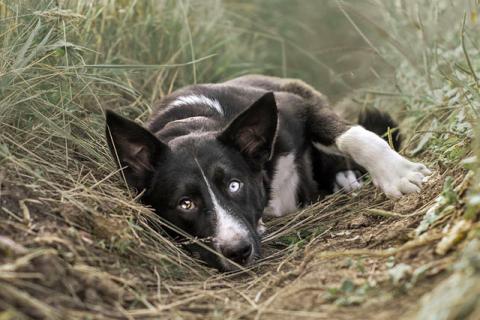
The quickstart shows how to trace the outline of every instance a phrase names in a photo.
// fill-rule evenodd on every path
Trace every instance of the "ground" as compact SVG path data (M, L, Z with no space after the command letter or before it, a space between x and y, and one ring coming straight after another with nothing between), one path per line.
M266 248L264 261L249 274L238 274L227 277L212 270L203 280L190 281L182 276L172 279L160 279L155 265L128 258L128 252L121 254L121 244L116 244L117 248L111 248L112 233L119 236L127 226L103 219L91 220L68 204L56 209L28 187L12 184L3 174L1 203L3 220L1 227L2 271L2 319L13 319L27 316L38 318L92 317L97 318L121 317L140 318L156 317L173 318L190 318L289 319L293 318L320 319L372 319L407 318L420 309L419 298L451 274L450 267L458 252L437 255L434 251L442 236L442 228L455 218L456 210L445 216L420 237L414 235L415 230L438 195L442 193L445 177L453 177L453 185L465 188L471 180L465 178L466 170L433 168L434 172L420 194L412 194L397 201L389 200L372 186L366 186L357 193L333 195L313 206L281 219L266 221L269 227L264 244ZM395 279L394 266L407 265L406 271ZM135 251L135 246L142 246L142 232L134 243L126 246ZM111 244L101 244L100 238Z

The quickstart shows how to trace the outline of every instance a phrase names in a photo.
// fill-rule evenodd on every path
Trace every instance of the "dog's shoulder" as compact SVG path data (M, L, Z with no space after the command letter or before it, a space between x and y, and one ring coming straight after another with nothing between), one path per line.
M159 100L155 107L152 115L148 121L147 126L149 130L158 136L174 136L183 132L194 131L200 128L204 131L213 131L222 128L232 120L233 118L258 99L266 90L259 89L228 84L224 83L218 84L205 84L193 85L179 89Z
M294 89L303 85L296 80L254 75L248 75L217 84L201 84L184 87L162 98L157 104L152 115L147 123L147 128L160 139L167 142L180 136L218 131L224 128L237 116L267 92L274 93L280 120L280 126L279 139L300 142L293 138L298 135L303 137L307 107L311 102L302 90L302 95ZM313 89L305 87L304 92Z

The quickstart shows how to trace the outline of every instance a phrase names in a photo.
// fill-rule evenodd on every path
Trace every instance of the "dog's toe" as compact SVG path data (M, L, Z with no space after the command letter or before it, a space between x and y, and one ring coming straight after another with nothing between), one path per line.
M432 171L429 169L424 165L420 163L417 163L416 162L414 171L415 170L419 172L425 176L428 176L432 174Z
M418 172L411 172L408 177L408 181L414 184L419 187L423 186L422 185L425 181L426 177L422 174Z
M334 191L338 191L342 189L346 192L350 192L359 189L363 185L362 181L357 178L357 176L354 171L350 170L346 170L348 171L341 171L336 174L335 180Z
M266 227L265 222L264 224L262 217L258 222L257 228L256 230L258 235L261 236L266 233Z
M410 179L406 178L402 178L399 185L399 191L404 194L415 193L413 192L417 193L420 192L420 189L416 184L412 183Z

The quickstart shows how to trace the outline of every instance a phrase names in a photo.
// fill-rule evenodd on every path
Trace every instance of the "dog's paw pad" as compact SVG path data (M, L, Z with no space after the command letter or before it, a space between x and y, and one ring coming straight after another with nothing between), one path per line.
M344 190L346 192L351 192L358 189L362 187L363 183L362 182L357 176L355 172L351 170L346 170L348 171L341 171L336 174L334 187L334 191Z

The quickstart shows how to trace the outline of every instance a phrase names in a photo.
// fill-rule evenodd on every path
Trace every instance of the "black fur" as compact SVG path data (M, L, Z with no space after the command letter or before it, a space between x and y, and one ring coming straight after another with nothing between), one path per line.
M402 141L402 137L398 128L398 124L394 121L388 113L379 110L375 108L369 108L359 114L358 120L358 124L382 137L388 141L387 133L390 129L393 145L394 150L399 151L401 146Z

